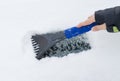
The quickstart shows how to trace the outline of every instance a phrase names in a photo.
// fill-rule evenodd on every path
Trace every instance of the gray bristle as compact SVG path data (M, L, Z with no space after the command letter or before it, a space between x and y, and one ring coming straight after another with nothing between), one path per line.
M75 53L75 54L83 51L91 49L91 47L89 43L88 44L88 40L86 36L85 35L81 35L81 36L74 37L70 39L66 39L57 43L55 44L57 45L55 45L45 52L44 54L50 57L62 57L66 56L71 53Z

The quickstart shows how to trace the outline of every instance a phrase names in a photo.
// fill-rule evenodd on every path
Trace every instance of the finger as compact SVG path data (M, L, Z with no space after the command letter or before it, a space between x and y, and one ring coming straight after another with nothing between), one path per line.
M98 26L96 26L92 28L92 31L99 31L100 29L99 30Z
M101 24L103 25L98 25L93 27L92 30L93 31L105 30L106 28L106 24Z
M91 24L91 23L95 22L95 20L94 15L90 16L89 16L87 20L77 25L77 27L80 27Z
M91 24L93 21L90 20L92 19L87 19L86 21L82 22L75 27L80 27Z

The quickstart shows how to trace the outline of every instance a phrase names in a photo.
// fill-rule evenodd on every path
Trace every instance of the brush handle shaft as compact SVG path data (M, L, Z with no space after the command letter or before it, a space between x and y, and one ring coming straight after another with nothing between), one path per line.
M79 27L81 28L73 27L69 29L66 29L64 32L66 38L68 38L68 39L76 36L87 32L91 30L92 28L93 27L97 25L97 23L95 22L93 23L85 26Z

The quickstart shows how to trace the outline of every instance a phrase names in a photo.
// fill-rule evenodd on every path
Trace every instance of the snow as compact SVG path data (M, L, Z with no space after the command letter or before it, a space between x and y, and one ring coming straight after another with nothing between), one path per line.
M92 1L84 0L0 0L0 29L1 27L0 34L0 81L119 81L120 79L120 69L119 71L120 65L120 52L119 54L120 46L120 33L116 33L112 34L105 31L94 32L90 32L88 33L90 41L92 45L92 50L80 53L76 55L72 54L63 58L47 58L39 61L34 58L35 57L31 44L30 37L31 33L37 32L44 33L52 31L57 31L65 29L74 26L80 22L81 22L86 19L89 15L93 14L95 10L103 9L119 5L119 1L117 0L90 0Z

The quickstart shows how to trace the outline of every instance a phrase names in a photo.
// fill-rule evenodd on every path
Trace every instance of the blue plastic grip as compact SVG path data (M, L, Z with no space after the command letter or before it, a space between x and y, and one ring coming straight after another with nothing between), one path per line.
M66 38L68 38L68 39L76 36L87 32L91 30L92 28L93 27L97 25L97 23L95 22L89 25L83 26L79 28L75 27L70 28L65 30L64 33Z

